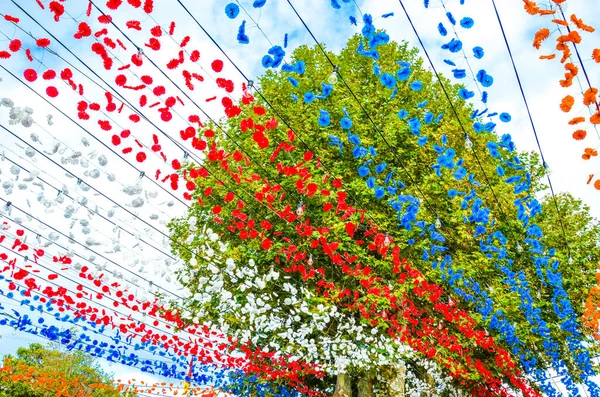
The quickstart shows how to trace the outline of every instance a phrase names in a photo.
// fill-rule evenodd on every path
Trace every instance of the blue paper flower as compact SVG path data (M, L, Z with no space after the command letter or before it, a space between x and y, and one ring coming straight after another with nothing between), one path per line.
M377 63L374 63L373 66L373 74L376 76L380 76L381 74L381 69Z
M250 41L249 36L246 35L245 30L245 26L246 22L244 19L238 30L237 39L240 44L249 44Z
M357 51L360 55L371 58L375 60L379 60L379 53L375 50L364 50L364 43L361 41L358 46Z
M425 107L429 102L428 100L425 100L417 104L417 108L421 109Z
M387 73L383 73L380 77L380 81L386 88L391 89L396 85L396 81L395 77L391 74Z
M369 39L374 36L375 32L376 29L375 29L374 25L370 24L365 24L362 29L361 32L365 38Z
M475 93L464 88L462 88L459 90L459 94L462 99L467 100L473 97L474 97Z
M512 119L511 115L508 113L504 112L502 113L501 113L499 117L501 121L506 123L511 121Z
M333 86L328 84L322 83L321 82L322 88L322 95L325 99L326 98L330 95L333 90Z
M464 167L460 166L454 173L453 176L456 180L460 180L464 179L467 173L467 171Z
M428 139L428 137L426 136L420 136L417 142L419 146L423 146L427 143Z
M373 49L381 45L388 44L390 39L389 35L383 32L380 32L376 34L369 40L369 46L372 50Z
M488 100L488 92L483 90L482 95L481 101L485 104L487 104Z
M505 175L505 171L503 167L499 165L498 167L497 165L496 171L498 176L503 176Z
M484 129L488 132L492 132L496 126L496 124L492 122L489 122L484 125Z
M484 54L484 50L482 47L478 46L477 46L473 48L473 53L475 58L479 59L483 58Z
M288 44L288 35L289 34L285 33L284 38L284 48L287 48Z
M424 122L427 124L431 124L433 122L434 118L434 117L433 113L429 112L427 112L424 117Z
M328 112L322 109L320 109L319 112L320 112L320 116L318 119L319 124L321 127L325 127L329 126L331 121L330 116Z
M366 166L362 165L364 166L362 166L358 168L358 172L359 176L364 177L368 176L370 173L370 169Z
M424 7L427 8L429 7L430 0L424 0Z
M463 45L461 41L454 38L448 43L441 46L442 49L446 49L453 53L456 53L462 50Z
M277 45L272 47L268 51L269 55L265 55L262 59L262 63L263 67L268 68L275 68L279 67L285 56L285 52L282 47Z
M384 171L386 169L387 165L385 162L377 165L375 169L375 172L380 173Z
M267 0L255 0L253 3L253 7L255 8L259 8L263 7L266 3Z
M405 81L410 77L411 71L410 67L408 66L403 66L398 70L397 75L397 77L399 81Z
M398 114L398 118L402 119L406 119L409 115L409 113L404 109L402 109Z
M374 188L375 184L375 178L373 177L371 177L367 179L366 184L369 189L370 189Z
M493 84L494 80L493 77L488 74L487 73L484 69L483 69L478 72L476 76L476 80L484 87L489 87Z
M443 62L451 66L456 66L456 63L450 60L446 59L444 59Z
M390 12L390 13L383 14L382 17L383 18L388 18L394 16L394 12Z
M452 14L450 12L446 12L446 15L448 19L452 25L456 25L456 21Z
M288 80L294 87L298 87L299 83L296 79L289 76L288 75Z
M354 16L350 16L349 19L350 23L353 25L357 26L357 21L355 17Z
M340 9L341 7L341 6L338 2L337 0L331 0L331 4L332 8L336 9Z
M453 69L452 72L455 78L458 79L462 79L466 77L466 70L464 69Z
M436 124L438 123L443 119L444 115L442 112L441 114L439 114L436 118L434 122Z
M312 103L315 99L315 95L311 92L307 92L304 94L304 98L303 98L305 103Z
M234 3L229 3L225 8L225 12L227 16L231 19L235 19L239 14L240 10L238 5Z
M423 88L423 84L421 81L415 80L417 81L413 81L410 85L410 88L414 91L419 91Z
M353 124L350 118L346 117L345 117L340 120L340 124L341 128L346 129L351 129Z
M379 186L375 188L374 194L377 199L382 199L385 195L385 189L386 188Z
M473 128L475 132L479 133L483 132L484 128L484 127L480 122L476 122L473 124Z
M447 29L444 26L441 22L438 25L438 32L439 32L441 36L446 36L448 33Z
M463 28L468 29L472 28L474 25L474 21L472 18L468 17L465 17L461 19L460 24Z

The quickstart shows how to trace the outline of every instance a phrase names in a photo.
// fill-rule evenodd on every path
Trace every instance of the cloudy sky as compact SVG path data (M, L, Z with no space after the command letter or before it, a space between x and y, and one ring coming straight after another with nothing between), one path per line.
M168 251L168 241L161 232L166 232L165 222L184 213L185 206L145 179L139 180L139 172L88 136L89 145L81 141L87 134L1 69L0 97L10 97L19 106L33 106L36 124L28 129L22 126L10 126L13 132L27 140L33 131L44 139L48 148L59 142L67 149L63 157L77 151L92 162L102 154L108 158L108 165L98 167L100 177L89 176L91 169L74 163L61 163L77 176L86 174L84 180L114 200L116 204L99 195L77 190L76 178L66 176L64 171L39 156L28 157L25 146L2 130L0 143L7 157L24 167L39 168L58 187L65 185L105 210L116 209L112 222L96 222L91 233L82 233L84 226L73 226L64 220L65 205L50 213L41 207L30 207L31 214L82 240L93 237L93 246L114 262L105 264L109 270L124 273L113 263L121 264L141 277L130 275L131 289L139 293L148 292L147 279L172 291L177 289L172 272L176 262L152 247ZM523 11L522 0L498 0L497 6L515 61L543 153L552 172L551 176L556 192L569 192L587 202L595 216L600 217L600 192L586 183L590 173L600 177L600 160L582 161L581 155L585 147L598 148L600 136L590 127L586 141L578 142L571 138L573 128L566 124L569 119L578 115L587 115L588 109L577 104L568 116L561 112L558 106L563 95L579 93L578 81L567 90L557 84L564 72L558 61L540 61L537 56L552 52L551 38L540 53L531 44L535 31L550 24L548 19L530 16ZM289 34L289 52L298 45L315 43L286 0L269 0L262 9L254 9L250 0L239 1L242 11L236 19L227 19L224 10L228 0L181 1L247 77L257 76L263 72L260 60L272 45L283 45L284 35ZM509 112L513 117L513 122L499 126L498 133L510 133L521 150L538 151L533 131L491 0L467 0L462 7L457 0L447 0L444 4L458 20L467 15L475 20L474 28L457 30L473 70L486 69L496 81L490 89L489 107L492 111ZM333 10L329 0L296 0L291 2L318 40L333 50L339 49L350 35L361 30L348 22L351 15L361 20L361 13L373 14L375 26L386 30L394 41L406 40L420 49L416 36L398 1L383 0L342 3L342 10ZM81 42L73 39L76 23L84 18L85 2L65 2L69 15L56 24L49 13L41 10L31 0L3 0L0 12L21 18L20 26L37 38L49 36L13 3L19 5L70 49L71 53L54 41L50 47L92 77L86 65L112 84L114 76L104 71L98 58ZM215 78L210 69L210 62L216 58L225 60L225 74L238 83L244 79L176 0L157 0L152 20L141 12L113 15L118 24L135 18L145 24L167 27L171 21L177 21L176 36L190 35L193 48L200 49L202 71L207 78ZM439 36L436 26L442 21L449 27L442 2L431 0L429 9L425 9L421 1L405 0L404 4L438 71L448 76L452 68L443 62L449 55L439 47L450 39ZM600 32L584 34L580 49L584 63L593 84L598 84L598 66L591 58L591 51L600 41ZM570 0L566 14L575 14L591 25L600 20L600 10L592 0ZM216 92L209 88L195 91L184 102L198 104L214 119L221 117L220 107L204 101ZM36 339L3 328L2 337L15 343L1 343L0 353L9 352ZM51 53L38 50L33 55L44 64L34 64L40 74L47 67L61 69L66 65ZM10 39L17 37L26 42L25 34L3 20L0 24L0 50L7 46ZM63 88L54 104L76 119L74 107L65 108L61 105L77 103L78 95ZM170 136L177 137L186 123L182 118L165 125L156 115L149 118ZM15 190L10 200L26 209L26 200L36 194L33 188ZM22 57L0 63L19 77L28 64ZM146 145L152 145L151 126L145 124L132 132ZM250 38L250 45L237 43L236 34L242 20L246 20L246 32ZM106 366L109 370L118 371L123 379L141 377L136 371L118 366ZM86 80L86 96L99 99L104 91ZM3 183L7 177L18 183L10 171L11 165L4 160L1 165ZM167 155L181 158L181 149L163 141ZM470 48L482 46L486 54L480 61L471 57ZM8 127L8 107L0 109L0 124ZM147 169L159 168L161 160L155 156L147 161ZM162 53L152 56L157 63L165 64L170 58ZM136 45L141 46L143 36L127 31ZM115 224L128 231L116 240ZM127 62L128 53L117 50L115 54ZM46 123L46 114L54 115L52 127ZM452 59L461 66L466 66L466 61L460 58ZM138 100L135 95L125 94L133 104ZM37 81L32 87L43 91L43 84ZM166 42L164 46L174 50L178 45ZM116 251L115 245L134 248ZM127 193L137 186L142 188L132 194ZM477 91L473 82L467 88ZM395 15L386 18L380 16L390 13ZM99 140L109 142L106 135Z

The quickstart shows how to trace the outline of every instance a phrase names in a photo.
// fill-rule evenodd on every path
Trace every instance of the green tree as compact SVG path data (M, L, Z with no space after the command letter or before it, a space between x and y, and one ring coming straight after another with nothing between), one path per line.
M458 97L460 87L441 77L454 105L454 111L432 73L424 68L416 50L401 42L378 47L377 67L394 74L399 60L412 64L411 80L421 80L424 89L417 93L406 84L398 84L395 96L374 74L374 60L356 53L362 37L354 36L339 54L328 53L357 97L358 103L340 82L325 100L302 101L305 92L319 93L333 69L319 48L300 47L294 51L290 64L302 60L307 67L304 75L268 70L259 80L261 96L250 106L241 106L241 114L221 121L224 131L212 124L200 132L199 138L207 136L210 152L204 165L211 175L194 179L193 204L187 215L170 223L174 239L173 250L189 265L178 277L194 296L182 308L189 321L206 321L255 346L268 346L304 359L343 369L337 387L347 391L351 386L347 374L361 378L361 389L383 389L405 375L394 364L401 359L417 371L424 357L407 354L398 340L389 337L385 323L374 326L356 310L344 308L333 298L313 293L319 287L317 278L304 279L296 273L287 274L284 248L292 244L275 239L271 250L261 248L261 239L250 238L239 230L247 228L247 220L219 213L218 223L214 216L222 208L235 208L237 200L222 204L227 192L234 189L247 207L237 208L259 223L256 229L270 237L275 229L292 242L298 253L311 252L297 260L322 271L324 278L349 289L365 292L367 288L348 276L327 254L311 249L309 238L299 238L295 226L282 223L267 207L284 208L293 213L299 205L315 227L327 227L327 240L340 242L343 250L355 256L377 276L389 283L391 294L401 298L411 287L396 283L390 262L377 253L355 244L345 231L347 221L321 208L331 199L318 195L287 196L280 203L269 201L258 203L251 196L272 194L272 189L261 190L267 177L287 192L299 191L298 178L288 176L304 167L314 181L339 178L348 197L346 202L369 212L358 235L369 235L368 220L402 249L402 255L430 280L451 289L441 271L422 259L422 252L431 242L419 236L420 230L403 230L385 200L374 200L373 193L357 175L358 164L347 148L342 152L329 145L331 133L344 140L346 133L335 121L327 128L318 127L319 108L326 108L333 120L341 120L346 112L352 117L352 132L360 137L362 146L377 148L377 162L384 162L407 187L401 193L414 196L423 202L418 217L433 224L439 214L449 253L466 278L476 279L516 327L519 335L543 368L551 364L544 351L542 338L533 333L521 307L522 297L503 283L503 274L479 248L480 241L474 237L474 226L462 220L468 212L460 208L460 199L448 199L447 190L470 191L470 182L454 180L451 172L438 177L430 170L438 155L429 145L419 145L406 122L396 115L401 108L423 117L425 110L446 116L438 123L424 125L420 134L439 144L444 135L477 181L483 184L476 192L498 222L488 226L488 232L499 230L509 238L514 270L526 273L530 289L538 294L533 306L541 310L545 321L552 325L552 336L561 343L562 357L576 375L572 356L552 308L550 287L541 282L529 257L520 253L524 233L512 203L518 196L509 184L497 172L498 160L488 155L486 143L499 141L493 132L470 135L475 152L465 147L465 134L457 121L470 128L473 109ZM552 199L542 198L543 214L537 221L546 231L544 243L559 250L556 255L564 265L560 268L577 316L583 314L583 302L595 280L600 232L587 207L569 195L561 195L557 202L576 266L567 266L568 254ZM264 106L279 126L267 131L268 147L264 151L253 132L243 131L244 120L257 119L253 106ZM517 153L525 172L531 173L531 194L544 195L544 169L535 153ZM473 347L453 328L453 335L476 352L472 354L494 369L494 357ZM385 300L364 294L359 303L374 304L381 310L390 310ZM291 142L286 121L296 136L289 151L284 147L273 159L274 150L280 142ZM301 164L306 142L319 160ZM475 304L459 300L458 304L486 326L475 310ZM334 339L347 347L336 352L344 357L332 355L331 344ZM422 369L420 379L429 385L440 381L430 379ZM431 308L429 301L416 299L420 309ZM265 219L278 227L265 230L260 220ZM482 379L475 373L470 373L471 387ZM240 183L240 178L258 176L253 183ZM186 172L200 165L187 163ZM243 176L234 175L243 164ZM322 386L322 390L332 391L331 384ZM217 179L235 187L225 187ZM452 354L442 349L437 354Z
M66 352L61 349L59 345L52 345L44 346L37 343L33 343L26 347L22 347L18 349L15 355L6 355L0 376L0 397L49 397L62 396L117 397L122 396L112 383L111 376L102 370L93 357L81 351Z

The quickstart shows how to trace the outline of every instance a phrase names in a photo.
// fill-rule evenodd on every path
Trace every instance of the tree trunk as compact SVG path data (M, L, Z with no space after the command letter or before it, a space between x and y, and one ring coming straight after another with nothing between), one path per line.
M336 388L333 397L352 397L351 377L347 374L343 373L338 375L337 380Z
M388 395L390 397L405 397L406 393L405 392L406 368L405 364L402 362L390 368L385 372L385 377L387 381Z
M359 377L357 388L358 386L358 397L374 397L375 395L373 389L373 385L372 376L368 375L364 374L366 375Z

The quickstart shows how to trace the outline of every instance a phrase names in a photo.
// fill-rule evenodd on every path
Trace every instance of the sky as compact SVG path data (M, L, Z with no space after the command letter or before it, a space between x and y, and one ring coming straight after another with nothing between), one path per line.
M70 200L46 208L34 202L40 193L34 185L19 191L17 176L11 173L12 163L0 162L0 181L12 180L16 185L10 197L1 189L0 195L47 224L43 225L15 209L10 216L49 237L51 227L82 242L92 239L82 245L72 244L64 237L58 238L83 257L95 256L96 272L121 280L119 273L128 281L126 285L138 295L151 296L152 289L160 287L185 296L178 286L173 272L179 265L175 257L170 259L166 225L170 218L183 215L186 207L154 184L125 162L100 143L109 141L107 134L96 141L1 69L0 98L9 97L19 106L30 106L35 109L33 127L9 126L14 133L28 142L32 133L37 134L46 149L61 143L58 152L48 156L106 196L82 189L75 178L39 154L30 157L24 144L2 130L0 143L6 157L31 170L39 169L44 178L60 189L70 188L71 197L88 199L88 207L98 206L109 220L95 218L86 225L91 216L75 205L75 214L64 220ZM502 0L496 2L544 157L551 170L551 179L556 193L569 192L587 204L596 217L600 217L600 191L585 183L591 173L600 177L599 160L583 161L580 157L585 147L599 147L600 137L590 129L584 142L573 141L567 121L576 115L586 115L587 109L578 105L566 116L558 106L564 95L578 93L578 81L568 90L557 84L564 71L557 61L540 61L539 55L551 52L551 38L540 52L532 47L533 34L540 28L549 24L548 20L526 14L520 0ZM288 55L298 45L315 43L286 0L269 0L262 9L254 9L250 0L239 0L244 9L236 19L228 19L223 10L229 1L213 0L181 0L246 77L251 78L265 72L259 61L272 45L283 45L284 35L288 34ZM491 0L468 0L461 7L458 0L447 0L444 5L459 19L468 15L476 21L472 29L458 29L473 70L486 69L496 82L489 90L491 110L511 113L513 122L498 126L498 134L510 133L520 150L539 151L538 146ZM361 20L361 13L373 14L375 26L386 30L393 41L405 40L424 53L398 1L384 0L342 3L342 10L333 10L329 0L290 1L317 39L333 51L341 48L349 36L361 30L349 23L349 15ZM0 7L0 13L21 17L21 27L38 37L49 37L44 31L14 5L20 5L69 48L72 54L53 40L52 48L89 76L88 65L111 84L114 76L103 71L98 58L81 42L72 38L76 20L83 20L85 5L72 0L65 3L70 14L59 24L29 0L5 0ZM244 80L239 72L175 0L157 0L152 20L141 12L113 15L118 24L131 19L167 27L171 21L177 21L176 36L190 35L192 44L201 52L200 68L208 80L215 78L209 63L216 58L225 60L224 75L239 83ZM421 1L412 0L403 2L438 72L448 76L452 68L444 63L448 53L439 48L449 39L438 35L437 25L441 20L449 27L441 1L431 0L427 10ZM188 104L199 104L207 114L203 119L222 117L221 106L204 100L215 94L215 89L197 89L183 100ZM600 20L600 10L592 0L569 0L566 15L574 13L590 24ZM580 50L593 85L597 84L598 66L590 57L594 44L599 42L600 32L584 35ZM25 334L13 335L11 330L0 329L4 339L16 343L0 343L0 354L9 353L36 339ZM59 70L65 66L60 58L38 49L33 55L45 65L35 64L40 74L47 66ZM149 118L168 135L177 138L186 121L177 117L166 125L154 114ZM3 20L0 24L0 50L14 37L26 40L25 34ZM55 105L76 119L75 110L61 105L78 102L78 95L63 87ZM154 128L146 122L131 132L145 145L151 147ZM122 379L142 378L138 371L118 365L105 365L107 369L118 373ZM21 57L0 63L19 76L28 63ZM182 151L161 136L162 149L172 157L182 157ZM85 80L86 97L102 98L104 90ZM236 39L237 29L244 19L250 44L239 44ZM143 169L151 170L162 166L162 159L150 156ZM483 46L486 55L480 60L470 57L470 48ZM155 62L165 64L169 58L162 49L159 54L151 54ZM9 108L0 107L0 124L7 126ZM127 31L139 47L143 36ZM177 45L164 40L162 46L176 52ZM138 96L126 92L125 97L135 104ZM39 81L30 86L39 91L45 86ZM116 55L124 60L127 53L117 48ZM115 116L115 122L126 124L125 116ZM53 114L53 126L46 122L46 114ZM107 165L97 163L102 154L107 158ZM44 194L50 197L52 188L47 186ZM143 375L148 382L159 378ZM151 68L146 63L139 74ZM94 165L83 167L82 159ZM476 91L474 83L466 87ZM386 19L382 14L395 13ZM454 61L465 64L460 57ZM131 157L123 156L136 165ZM170 84L158 76L159 81Z

